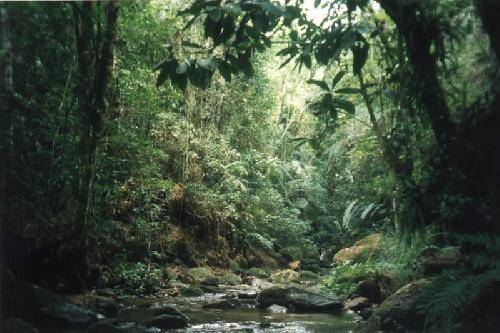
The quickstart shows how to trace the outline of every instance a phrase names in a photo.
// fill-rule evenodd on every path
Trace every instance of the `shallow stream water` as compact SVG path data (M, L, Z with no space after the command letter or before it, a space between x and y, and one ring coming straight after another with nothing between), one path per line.
M226 309L219 309L205 308L203 305L216 301L233 297L240 292L255 292L251 287L241 286L237 287L230 287L221 293L215 294L209 293L199 297L186 297L139 299L129 300L141 307L131 306L128 310L121 313L120 320L125 323L141 322L141 308L148 304L152 307L160 307L166 305L173 305L179 308L189 319L189 326L184 329L172 330L168 332L184 332L188 333L195 332L232 332L259 333L263 332L282 333L288 332L311 333L352 332L356 325L357 319L355 315L349 314L342 314L338 315L323 313L284 313L284 308L278 308L273 310L257 308L251 300L241 302L238 307ZM149 327L148 332L157 333L165 331Z

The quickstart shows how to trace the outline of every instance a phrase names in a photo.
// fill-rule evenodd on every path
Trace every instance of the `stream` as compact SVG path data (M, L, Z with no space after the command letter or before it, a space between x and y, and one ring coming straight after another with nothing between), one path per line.
M120 327L130 329L141 327L151 316L151 309L157 309L168 306L175 306L189 318L189 324L187 328L172 330L163 330L153 326L145 330L152 333L169 332L273 332L277 333L292 332L328 333L333 332L353 332L358 319L356 315L346 313L338 315L323 313L289 313L285 307L273 306L269 308L260 308L255 305L254 295L258 292L257 288L246 285L238 286L221 286L221 293L209 293L196 297L157 295L153 297L135 297L129 296L123 299L123 306L116 319ZM217 308L207 308L207 304L225 304L228 299L233 302L231 307Z

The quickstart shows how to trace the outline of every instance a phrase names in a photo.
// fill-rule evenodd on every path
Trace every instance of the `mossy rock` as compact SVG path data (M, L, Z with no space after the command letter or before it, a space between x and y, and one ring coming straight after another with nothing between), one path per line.
M183 296L190 297L196 297L201 296L204 294L203 290L199 287L192 286L188 286L187 287L183 287L180 291Z
M253 267L248 270L248 274L255 277L262 278L269 278L271 274L270 272L264 269L256 267Z
M196 285L199 284L203 284L204 281L213 281L217 280L217 279L215 275L211 269L207 267L197 267L193 268L190 268L186 270L184 274L181 278L181 281L188 284L192 284Z
M249 265L256 267L260 267L268 269L277 269L279 266L275 258L274 258L269 254L264 251L260 250L256 250L258 251L253 251L253 253L248 257L248 261Z
M242 278L239 276L235 274L231 273L227 273L223 275L218 277L219 279L220 284L231 285L237 285L242 283Z
M425 318L417 311L416 306L419 298L430 281L423 279L408 283L386 299L373 313L368 319L364 328L364 332L385 331L396 331L400 330L409 331L422 331Z
M365 262L373 256L375 252L379 249L380 242L382 238L382 234L372 234L354 243L353 246L342 249L336 253L333 259L334 263L343 263L348 261L357 262Z
M315 281L319 280L319 276L315 273L311 271L301 271L299 274L298 279L301 281Z

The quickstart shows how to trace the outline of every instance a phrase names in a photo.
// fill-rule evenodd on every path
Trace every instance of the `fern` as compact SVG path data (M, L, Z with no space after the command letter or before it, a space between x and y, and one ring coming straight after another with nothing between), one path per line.
M447 271L442 273L433 280L421 297L417 306L417 311L425 316L425 328L431 331L446 332L455 331L459 326L459 319L465 309L475 302L480 294L493 283L500 282L500 261L498 257L499 242L500 238L486 235L477 235L460 237L463 243L478 245L482 251L476 253L470 257L470 264L466 268L462 268L454 271Z

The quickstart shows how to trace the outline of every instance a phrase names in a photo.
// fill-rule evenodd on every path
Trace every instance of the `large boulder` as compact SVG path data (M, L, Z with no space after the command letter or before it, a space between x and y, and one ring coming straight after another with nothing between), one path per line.
M96 314L89 310L72 303L64 296L54 293L50 290L27 284L17 284L4 291L4 301L9 307L10 314L33 323L38 327L56 330L70 328L85 328L97 320Z
M218 285L218 279L210 268L206 267L196 267L194 268L190 268L186 270L184 274L181 278L182 282L189 284L195 285L199 285L203 284L208 285Z
M364 262L370 258L379 247L379 244L382 238L382 234L372 234L354 243L353 246L342 249L336 253L333 259L334 263L343 263L348 261L357 262Z
M386 299L373 313L366 322L364 329L365 332L387 331L391 332L396 331L422 331L425 318L416 310L417 301L422 294L429 281L425 279L420 279L404 286Z
M258 295L257 300L260 307L268 307L274 304L284 306L293 311L300 312L317 312L338 313L342 312L343 304L336 295L326 292L310 289L304 289L293 287L285 287L275 286L264 290Z

